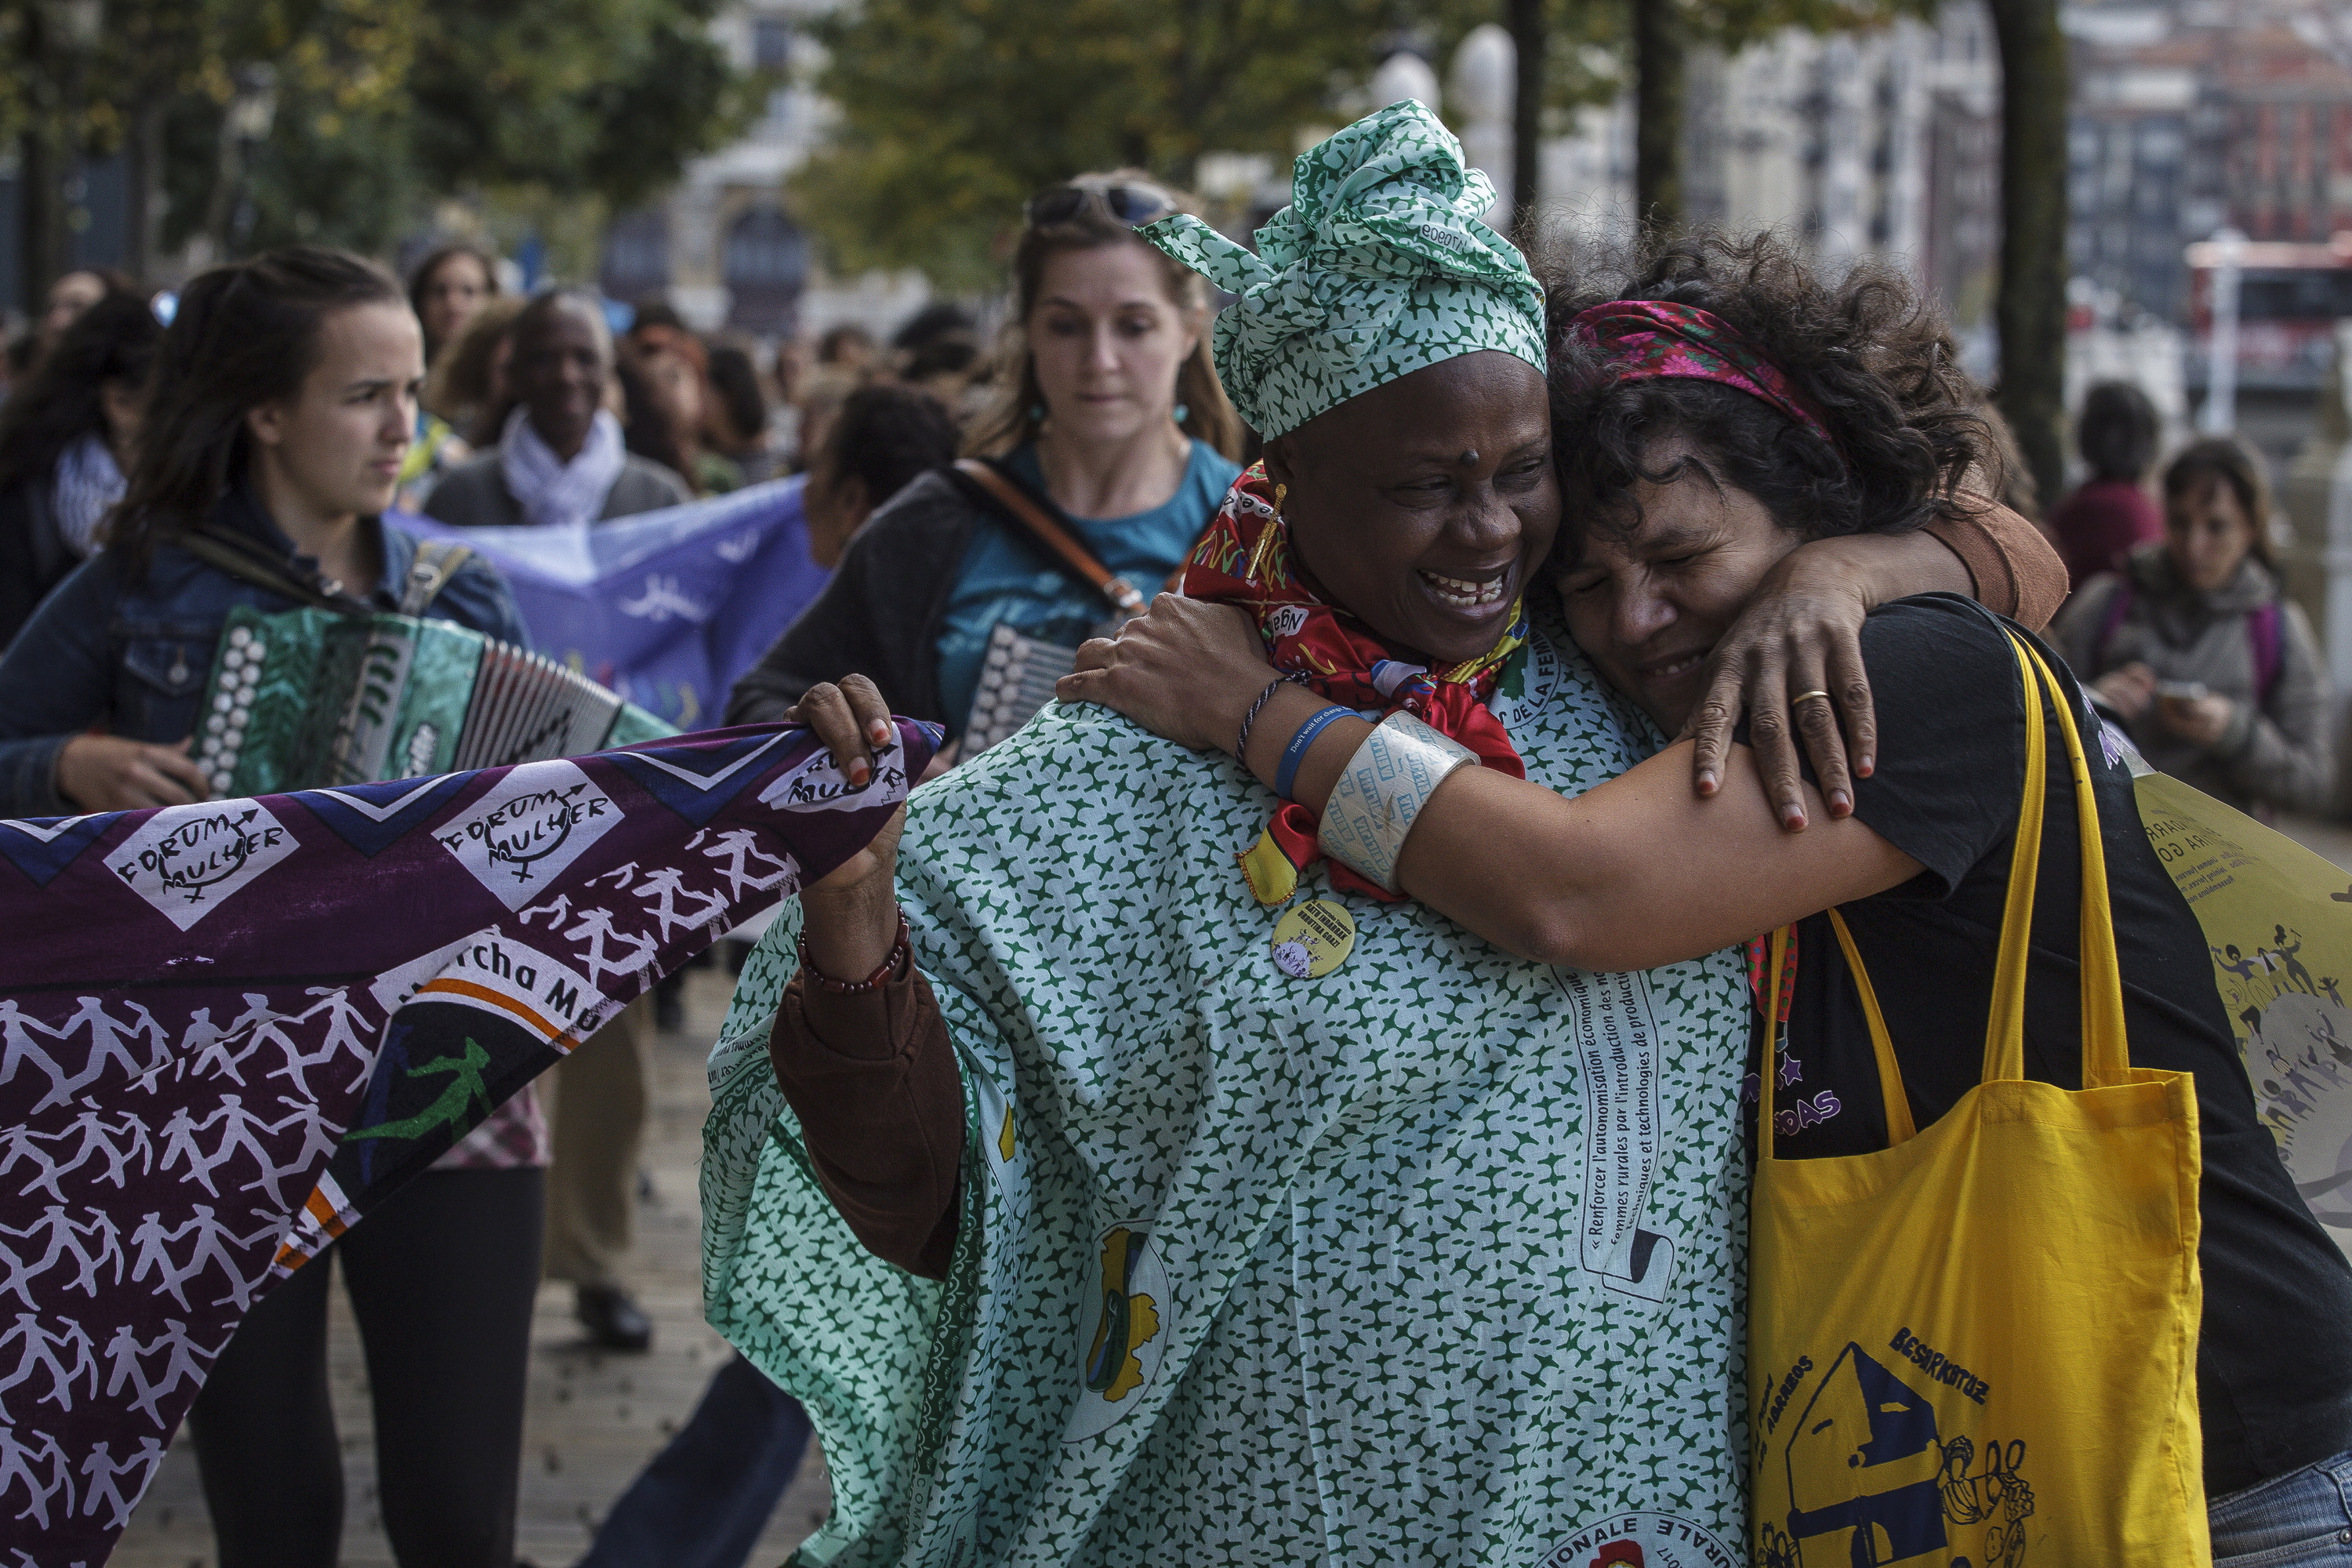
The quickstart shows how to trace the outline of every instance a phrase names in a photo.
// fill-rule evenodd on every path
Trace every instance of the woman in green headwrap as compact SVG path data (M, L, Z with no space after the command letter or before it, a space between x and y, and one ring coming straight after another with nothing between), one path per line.
M1660 1563L1732 1563L1743 1532L1738 1352L1742 1249L1736 1087L1746 1041L1744 973L1729 952L1634 973L1592 974L1526 963L1331 862L1241 767L1160 741L1100 709L1051 708L1009 742L917 794L904 834L789 904L747 969L719 1052L706 1163L706 1289L712 1322L811 1409L835 1482L835 1507L807 1561L1064 1563L1151 1561L1581 1563L1631 1542ZM1402 767L1450 766L1457 752L1572 795L1633 766L1656 739L1522 596L1560 522L1543 378L1543 300L1517 252L1480 222L1493 192L1428 110L1409 102L1373 114L1299 159L1294 197L1250 256L1186 224L1150 236L1244 295L1216 334L1224 380L1269 442L1267 468L1237 483L1188 574L1187 587L1250 604L1310 685L1347 709L1411 716ZM835 731L862 692L824 689L803 707ZM1896 547L1909 586L1968 585L1956 556L1941 577Z

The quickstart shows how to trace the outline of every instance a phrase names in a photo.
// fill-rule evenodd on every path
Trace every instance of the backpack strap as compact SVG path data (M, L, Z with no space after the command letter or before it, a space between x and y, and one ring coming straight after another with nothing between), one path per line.
M419 541L408 576L402 589L398 604L398 614L420 617L475 552L471 546L449 541L431 539Z
M2104 669L2107 647L2127 617L2134 602L2133 585L2127 576L2118 574L2116 585L2103 612L2096 637L2093 644L2093 660L2095 667Z
M244 536L208 523L169 537L169 541L226 574L306 605L350 616L373 615L373 607L347 594L331 591L322 580L306 581L294 575L289 564L260 549Z
M2258 709L2265 709L2283 668L2284 643L2283 611L2280 600L2272 599L2248 614L2246 621L2255 682L2255 699Z

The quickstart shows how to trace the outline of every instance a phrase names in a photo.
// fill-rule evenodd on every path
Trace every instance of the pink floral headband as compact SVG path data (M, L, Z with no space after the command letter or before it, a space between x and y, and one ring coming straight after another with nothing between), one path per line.
M1690 378L1727 385L1761 400L1843 455L1820 407L1796 389L1785 374L1758 353L1736 330L1710 312L1696 307L1654 300L1620 300L1587 308L1570 321L1567 331L1602 349L1619 379Z

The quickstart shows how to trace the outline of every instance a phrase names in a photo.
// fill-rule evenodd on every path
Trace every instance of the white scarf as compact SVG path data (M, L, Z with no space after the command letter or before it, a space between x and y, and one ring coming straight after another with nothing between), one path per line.
M524 408L518 406L509 416L502 432L499 466L506 486L522 509L527 523L539 525L597 521L612 489L626 465L626 455L619 422L609 410L599 409L583 447L568 463L560 459L530 424Z
M109 510L125 495L126 482L105 442L95 434L86 434L66 447L58 460L53 479L52 505L58 531L67 547L78 557L88 557L98 548L95 532Z

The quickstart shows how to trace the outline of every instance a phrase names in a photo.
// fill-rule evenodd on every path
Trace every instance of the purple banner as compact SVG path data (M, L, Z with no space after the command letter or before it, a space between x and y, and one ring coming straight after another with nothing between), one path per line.
M422 536L451 540L472 547L505 573L537 651L566 662L683 731L719 723L730 683L760 658L824 584L829 574L810 559L801 501L801 478L761 483L730 495L605 522L557 527L460 528L400 514L393 520Z
M140 811L0 824L0 1552L13 1568L103 1562L212 1364L253 1302L645 990L748 914L772 906L861 848L905 797L937 736L906 721L871 779L854 790L803 729L754 726L510 768Z

